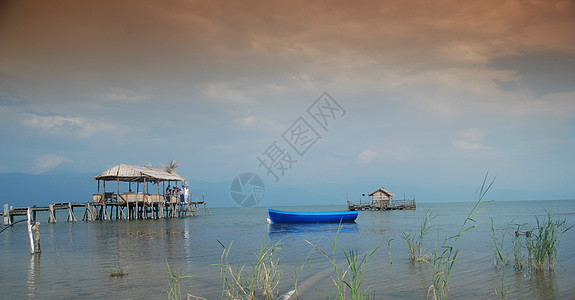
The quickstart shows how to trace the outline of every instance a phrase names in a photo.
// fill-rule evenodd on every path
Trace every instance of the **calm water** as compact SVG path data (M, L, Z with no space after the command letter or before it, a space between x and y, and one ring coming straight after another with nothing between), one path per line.
M30 256L26 227L22 222L0 234L0 299L67 299L90 298L150 299L165 298L171 284L166 265L166 259L175 273L194 276L182 280L182 292L213 299L220 298L222 285L219 266L222 248L218 242L232 246L229 258L233 265L248 265L256 260L254 253L264 241L280 242L280 262L283 275L280 285L280 291L286 292L293 288L294 272L302 267L309 256L309 264L298 272L301 299L323 299L335 293L331 278L334 269L324 258L315 253L309 254L312 249L306 240L330 252L338 228L336 224L268 225L265 207L212 209L212 215L177 219L67 223L65 213L60 211L58 224L47 224L47 215L39 215L42 253L38 257ZM566 218L571 226L575 223L575 201L555 201L495 202L484 205L488 209L475 218L481 225L462 236L457 245L461 250L450 280L450 299L478 299L495 298L494 286L506 286L510 299L575 299L575 229L563 235L556 270L550 274L531 275L526 272L516 273L512 268L496 271L492 263L491 216L497 228L505 228L510 222L535 224L535 216L544 217L546 209ZM365 286L379 299L425 299L431 282L432 266L424 263L409 263L405 242L399 237L403 231L418 230L426 207L436 216L433 222L433 228L424 241L426 248L433 250L438 232L442 238L456 233L474 203L448 203L443 204L422 204L414 211L360 212L356 223L344 224L340 232L336 248L337 262L345 263L344 249L357 248L362 254L378 246L365 271ZM318 207L283 207L295 210L343 210L344 206L322 206ZM128 276L114 278L109 276L109 269L120 265ZM507 237L509 253L511 251L511 235Z

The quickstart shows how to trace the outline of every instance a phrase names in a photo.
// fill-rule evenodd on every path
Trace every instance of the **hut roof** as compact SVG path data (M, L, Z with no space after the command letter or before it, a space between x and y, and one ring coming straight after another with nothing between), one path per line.
M175 172L168 172L162 169L149 166L139 166L120 164L108 170L93 178L93 180L116 181L131 181L135 182L152 181L179 181L186 182L185 179Z
M392 193L386 190L383 187L369 194L369 196L373 196L375 194L379 192L387 194L389 197L393 197L396 196Z

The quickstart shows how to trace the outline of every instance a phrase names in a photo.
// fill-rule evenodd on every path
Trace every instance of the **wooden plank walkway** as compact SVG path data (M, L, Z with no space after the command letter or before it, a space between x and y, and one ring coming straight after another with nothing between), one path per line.
M0 215L3 217L3 224L7 226L14 223L14 217L23 216L27 216L29 210L31 211L33 220L36 220L36 212L43 211L49 211L49 223L56 223L56 212L59 210L67 210L67 222L78 222L73 208L84 208L83 221L125 220L156 219L191 216L195 216L200 214L200 206L203 206L205 214L212 214L204 200L200 201L178 202L174 201L167 202L163 201L153 201L143 196L141 200L137 199L133 201L112 201L76 203L74 202L60 202L54 203L48 206L36 206L16 208L5 203ZM156 197L157 200L163 200L163 197Z
M382 207L372 204L372 201L365 202L361 202L353 203L347 200L348 210L352 211L375 210L412 210L416 209L416 204L415 199L402 199L400 200L390 200L390 205Z

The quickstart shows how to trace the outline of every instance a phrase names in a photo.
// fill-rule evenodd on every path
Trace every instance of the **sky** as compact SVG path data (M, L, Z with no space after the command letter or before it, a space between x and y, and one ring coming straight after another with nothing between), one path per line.
M3 0L0 7L0 173L55 174L98 174L119 163L160 166L177 159L179 173L187 178L212 182L230 182L240 174L255 173L270 187L303 187L327 190L337 186L359 186L368 193L382 186L396 194L417 192L423 201L457 200L452 191L465 188L471 196L486 174L495 179L494 196L575 199L575 1L422 1L261 1L55 0L49 1Z

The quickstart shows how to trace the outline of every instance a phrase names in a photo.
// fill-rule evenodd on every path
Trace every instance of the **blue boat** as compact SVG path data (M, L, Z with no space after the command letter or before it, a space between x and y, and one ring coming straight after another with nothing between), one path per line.
M269 220L273 223L314 223L337 222L335 223L343 222L354 222L358 215L358 211L349 211L327 212L296 212L276 210L268 208Z

